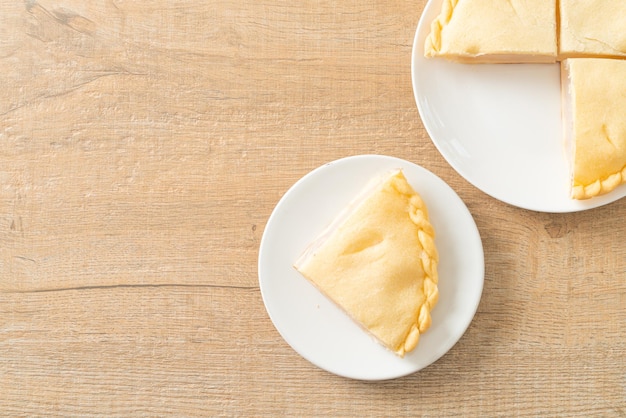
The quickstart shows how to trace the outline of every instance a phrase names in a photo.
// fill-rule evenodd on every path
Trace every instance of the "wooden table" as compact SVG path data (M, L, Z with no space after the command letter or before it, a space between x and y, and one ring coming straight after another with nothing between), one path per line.
M58 415L63 416L452 416L626 416L626 198L595 210L568 214L537 213L502 204L470 185L451 168L433 146L419 118L411 89L410 63L413 34L426 1L335 2L262 0L254 2L227 0L166 2L30 0L0 3L0 410L4 416ZM428 368L405 378L377 383L353 381L320 370L294 352L276 331L263 306L257 275L258 246L269 214L284 192L307 171L339 157L368 153L398 156L430 169L454 188L472 212L483 239L486 272L483 298L470 328L450 352Z

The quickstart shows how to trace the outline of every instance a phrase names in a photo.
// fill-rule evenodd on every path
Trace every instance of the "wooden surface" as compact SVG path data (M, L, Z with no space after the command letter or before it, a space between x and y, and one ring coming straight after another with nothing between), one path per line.
M466 182L444 161L427 136L416 109L410 82L410 60L413 35L425 1L243 1L227 0L165 2L25 0L0 2L0 410L3 416L443 416L626 416L626 199L579 214L545 214L518 209L492 199ZM364 153L390 154L418 163L447 181L467 204L478 225L484 243L486 276L483 298L471 327L455 347L435 364L411 376L387 382L367 383L337 377L306 362L282 340L265 312L257 279L258 246L268 217L282 194L305 173L335 158Z

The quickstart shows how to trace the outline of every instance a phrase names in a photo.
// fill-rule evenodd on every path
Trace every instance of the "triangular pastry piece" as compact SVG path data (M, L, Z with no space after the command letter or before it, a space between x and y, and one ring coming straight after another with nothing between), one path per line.
M556 61L557 53L557 33L556 0L443 0L441 12L431 24L431 31L426 39L424 55L428 57L443 57L453 61L473 63L552 63Z
M607 57L622 58L626 57L626 0L560 0L560 55L561 59L573 57Z
M562 61L562 85L564 134L570 160L572 197L576 199L585 199L610 192L626 180L626 76L626 60L591 58L575 58Z
M421 198L411 187L400 170L385 176L366 189L329 227L318 239L313 242L295 264L295 268L329 298L388 349L401 356L415 348L421 334L429 328L431 323L430 311L438 301L437 273L438 255L434 240L434 231L428 217L427 209Z

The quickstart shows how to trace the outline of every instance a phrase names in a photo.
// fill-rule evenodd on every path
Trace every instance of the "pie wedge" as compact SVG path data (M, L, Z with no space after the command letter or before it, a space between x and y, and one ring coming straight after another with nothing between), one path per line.
M438 254L434 241L434 231L428 217L427 209L421 198L412 188L401 171L395 171L374 182L354 201L303 254L294 264L295 268L364 329L390 350L402 357L417 346L419 338L431 325L431 311L438 300L437 274Z
M601 57L626 58L626 0L560 0L560 59L575 57Z
M610 192L626 180L626 119L624 111L626 107L626 60L591 58L572 58L561 62L562 76L563 120L566 146L569 151L571 174L571 196L576 199L586 199Z
M539 0L443 0L441 12L431 24L431 30L425 41L424 52L425 57L442 57L454 61L473 63L554 63L557 57L557 30L556 1Z

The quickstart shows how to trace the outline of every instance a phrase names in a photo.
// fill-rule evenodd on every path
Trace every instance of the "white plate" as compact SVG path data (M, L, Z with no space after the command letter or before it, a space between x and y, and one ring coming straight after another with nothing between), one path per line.
M268 313L278 331L294 350L315 365L338 375L361 380L379 380L395 378L415 372L431 364L447 352L461 337L469 325L476 311L482 292L484 276L484 261L482 243L474 220L463 202L445 182L424 168L403 160L387 156L366 155L345 158L326 164L303 177L282 197L268 220L260 245L258 270L261 293ZM429 208L430 218L436 232L436 244L440 253L439 276L440 299L432 314L432 326L421 338L417 348L403 358L399 358L374 340L294 269L292 265L306 247L365 186L370 179L381 173L401 167L407 179L421 195Z
M569 197L569 170L562 139L560 92L560 70L558 64L473 65L453 63L440 59L424 59L423 46L430 29L430 24L440 11L442 0L430 0L421 17L414 40L412 58L412 78L415 97L423 123L438 150L457 172L480 190L503 202L526 209L545 212L574 212L604 205L626 196L626 184L606 195L583 201L575 201Z

